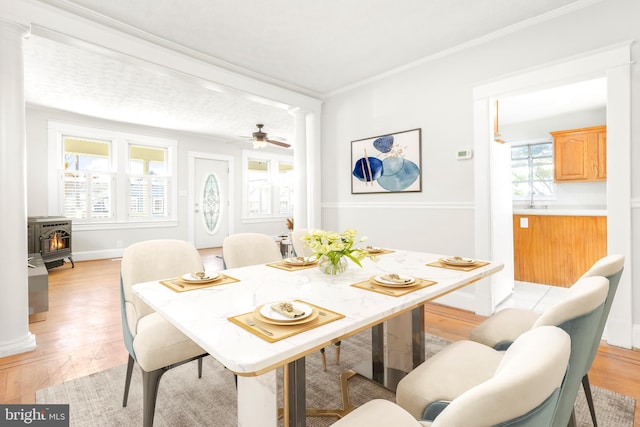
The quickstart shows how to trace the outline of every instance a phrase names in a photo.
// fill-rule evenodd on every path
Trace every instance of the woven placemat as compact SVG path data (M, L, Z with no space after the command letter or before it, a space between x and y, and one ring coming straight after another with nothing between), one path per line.
M269 263L265 264L270 267L281 269L287 271L293 271L302 270L310 268L317 267L318 263L316 261L312 262L302 265L295 265L289 264L283 261L279 261L281 262Z
M259 314L259 307L254 311L230 317L228 319L235 324L269 342L276 342L292 336L334 321L343 318L344 315L310 303L305 301L295 300L298 302L311 306L314 312L311 316L312 320L304 323L285 325L278 325L266 322L263 317ZM253 323L257 326L249 326L248 321ZM265 330L272 334L268 335Z
M394 250L386 249L381 249L383 250L372 252L370 252L368 251L371 256L374 256L388 254L396 252Z
M438 282L420 278L416 278L415 285L406 287L392 287L381 285L375 281L374 276L368 280L350 285L352 286L369 291L397 297L401 296L435 284Z
M177 292L183 292L197 289L201 289L226 284L237 282L240 280L227 275L220 274L220 278L208 283L200 284L195 284L189 283L184 281L179 278L168 280L159 281L164 285Z
M429 266L448 269L468 272L473 270L490 264L490 262L482 261L478 261L472 265L466 266L458 266L450 265L440 261L429 263L425 265Z

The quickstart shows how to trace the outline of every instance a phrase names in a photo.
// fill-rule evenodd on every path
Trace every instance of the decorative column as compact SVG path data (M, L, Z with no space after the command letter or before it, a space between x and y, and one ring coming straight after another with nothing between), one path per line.
M295 174L294 189L295 198L294 211L294 228L308 228L308 206L309 200L308 196L307 159L307 141L306 112L299 108L294 108L288 111L294 116L294 170Z
M36 345L35 336L29 332L28 301L27 244L26 144L23 53L23 40L29 31L29 26L0 17L0 197L3 207L0 211L0 224L3 224L3 241L8 245L0 258L0 269L3 273L3 278L0 282L0 348L0 357L34 350Z

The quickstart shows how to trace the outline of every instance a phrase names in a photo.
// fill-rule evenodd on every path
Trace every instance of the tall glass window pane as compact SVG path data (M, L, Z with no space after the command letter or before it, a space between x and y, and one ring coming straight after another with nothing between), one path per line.
M64 215L70 218L81 219L108 219L113 216L112 185L113 180L110 171L110 142L71 136L63 136L64 176Z
M160 218L168 216L168 193L169 183L166 148L160 148L131 144L129 148L129 170L130 176L129 199L129 216L135 218Z
M248 191L247 198L249 215L271 215L271 196L270 173L270 161L250 159L248 163L248 169L247 173L248 183Z
M279 214L286 215L293 214L293 163L280 162L278 168L279 203L278 210Z
M553 146L551 142L540 143L523 145L511 147L512 192L515 197L523 199L527 197L546 197L553 196L555 189L553 179Z

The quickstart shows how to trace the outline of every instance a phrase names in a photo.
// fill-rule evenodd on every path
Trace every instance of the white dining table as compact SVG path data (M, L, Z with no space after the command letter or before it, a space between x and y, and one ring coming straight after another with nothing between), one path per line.
M362 268L352 263L344 274L329 276L314 268L291 271L260 265L225 270L224 274L236 278L237 282L178 293L157 281L135 284L134 293L237 376L238 427L252 426L273 427L278 425L276 369L282 366L286 370L291 386L285 386L285 423L296 427L305 425L305 381L304 364L305 356L362 331L373 328L374 336L370 376L385 385L384 373L390 366L393 371L409 371L424 360L424 304L491 275L502 269L504 264L495 261L468 272L428 266L446 255L400 250L362 261ZM304 301L344 315L339 319L275 342L270 342L230 321L230 317L250 312L264 304L286 300ZM393 273L431 280L437 284L399 296L358 288L351 285L385 273ZM398 334L393 341L394 346L385 346L384 334ZM416 342L416 336L422 336L422 341Z

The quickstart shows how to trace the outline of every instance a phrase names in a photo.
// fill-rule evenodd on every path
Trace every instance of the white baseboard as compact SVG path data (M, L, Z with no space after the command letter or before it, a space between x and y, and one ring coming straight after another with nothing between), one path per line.
M635 349L640 348L640 324L633 324L632 329L632 347Z
M11 342L0 345L0 358L4 357L28 352L36 349L36 339L35 335L29 332L26 336L15 342Z
M74 261L85 261L102 259L119 258L123 255L125 248L119 248L115 249L99 250L94 251L74 252L72 253L72 257Z

